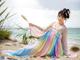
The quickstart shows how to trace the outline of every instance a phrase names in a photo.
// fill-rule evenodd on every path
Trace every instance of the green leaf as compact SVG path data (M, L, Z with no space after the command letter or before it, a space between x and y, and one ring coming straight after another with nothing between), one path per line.
M5 2L4 0L0 5L0 8Z
M8 8L5 8L0 14L0 16L5 12Z
M0 37L1 41L3 39L9 39L9 38L12 33L12 32L9 31L5 29L0 29Z
M16 25L20 28L19 29L25 30L23 31L28 31L29 29L28 28L24 28L18 25Z
M1 0L0 1L1 3Z
M11 15L5 19L8 19L14 16L15 15L17 14L13 14Z
M2 24L3 21L4 23L5 19L1 19L3 20L0 20L0 24Z
M6 19L7 20L13 16L15 15L12 15L8 17L8 15L11 13L8 12L5 17L6 18L1 19L0 21L0 25L4 25L3 24ZM1 27L2 27L3 26L1 26Z
M5 19L9 16L10 12L8 12L5 17Z

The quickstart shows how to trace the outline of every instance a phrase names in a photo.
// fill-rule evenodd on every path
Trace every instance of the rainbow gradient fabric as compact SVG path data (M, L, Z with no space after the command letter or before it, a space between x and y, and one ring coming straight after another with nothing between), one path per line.
M44 33L38 40L38 42L34 41L36 42L32 45L29 45L24 48L14 51L11 52L9 51L4 54L6 54L10 56L16 56L21 57L34 56L43 56L47 55L55 57L63 55L63 52L61 40L61 34L57 31L53 29L50 29L50 30Z

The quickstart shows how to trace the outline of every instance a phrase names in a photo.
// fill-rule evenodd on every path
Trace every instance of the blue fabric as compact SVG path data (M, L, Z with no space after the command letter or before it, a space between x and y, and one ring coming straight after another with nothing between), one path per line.
M16 56L29 56L31 51L33 50L24 48L19 50L18 50L14 52L8 53L9 55Z

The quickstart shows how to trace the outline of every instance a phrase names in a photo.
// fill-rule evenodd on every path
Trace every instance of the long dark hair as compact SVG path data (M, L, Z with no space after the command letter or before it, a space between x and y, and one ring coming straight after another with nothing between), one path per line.
M59 17L64 17L62 18L68 19L70 16L70 10L65 8L64 9L59 11L58 14Z

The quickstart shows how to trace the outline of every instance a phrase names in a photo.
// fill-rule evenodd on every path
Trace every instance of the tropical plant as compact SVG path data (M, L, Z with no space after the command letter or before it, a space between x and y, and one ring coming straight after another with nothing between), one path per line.
M20 26L16 25L19 27L18 32L20 30L25 32L20 33L20 32L15 36L18 37L22 37L22 39L21 39L23 44L27 44L33 40L40 38L38 37L32 36L29 28L24 28Z
M28 40L30 35L29 30L28 28L24 28L20 26L16 25L18 26L18 31L22 31L20 32L15 36L21 38L22 42L20 43L27 44L28 44Z
M7 30L7 29L3 27L3 25L5 22L7 20L13 16L14 15L10 15L10 12L6 11L8 10L8 7L4 7L3 9L3 5L4 5L6 1L2 0L0 0L0 39L4 39L9 38L9 37L11 33L11 32Z
M1 40L5 39L9 39L9 38L11 34L11 32L7 30L2 29L1 31L0 29L0 38Z

